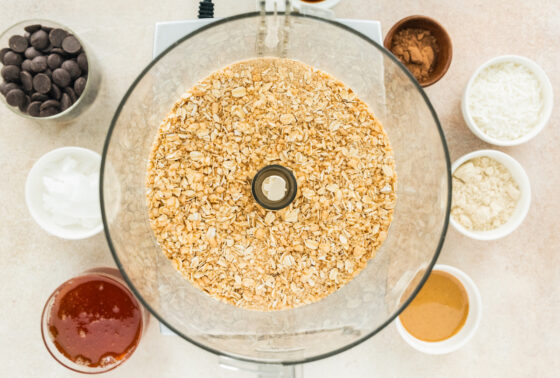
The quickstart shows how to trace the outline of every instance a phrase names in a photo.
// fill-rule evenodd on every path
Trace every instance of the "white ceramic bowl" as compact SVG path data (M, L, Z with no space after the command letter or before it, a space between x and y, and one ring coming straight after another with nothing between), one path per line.
M417 350L428 354L432 354L436 355L449 353L457 350L466 344L474 335L480 323L482 315L482 303L479 291L472 279L459 269L446 265L438 264L434 266L433 271L441 271L449 273L459 280L464 287L467 293L469 304L469 312L465 324L458 333L449 338L442 341L434 342L428 342L420 340L410 334L402 324L398 316L396 320L396 328L403 339L411 346Z
M25 187L25 197L27 206L31 215L40 227L50 234L66 239L75 240L88 238L100 232L103 228L102 222L97 226L93 228L87 228L80 225L75 225L63 227L52 222L50 216L44 209L42 195L45 189L42 179L45 171L51 163L69 155L79 161L92 161L100 164L101 156L97 153L88 149L77 147L63 147L51 151L42 156L33 166L28 174Z
M521 194L518 204L510 218L507 222L495 229L487 231L475 231L469 230L454 220L452 214L450 217L450 222L455 229L464 235L477 240L495 240L504 237L514 231L523 221L527 214L530 207L531 199L531 190L529 178L521 165L512 157L502 152L495 150L478 150L467 154L455 161L452 166L452 175L457 168L467 161L474 158L485 156L492 158L501 163L509 170L513 178L518 184Z
M471 77L467 85L462 98L461 106L464 119L470 130L478 137L482 140L493 145L504 146L512 146L521 144L531 139L541 132L548 122L552 113L553 103L553 90L549 79L543 69L533 61L525 57L513 55L504 55L492 59L486 62L477 69ZM502 63L504 62L512 62L522 64L534 73L540 82L543 94L544 106L540 121L535 126L529 133L515 140L503 140L494 138L484 133L476 124L470 113L468 101L472 84L481 71L487 67L497 63Z

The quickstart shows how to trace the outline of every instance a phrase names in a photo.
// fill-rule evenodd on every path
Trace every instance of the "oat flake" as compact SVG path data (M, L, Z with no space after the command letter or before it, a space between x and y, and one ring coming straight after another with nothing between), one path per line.
M365 104L345 85L331 76L302 63L285 59L263 58L236 63L209 75L180 98L160 126L147 167L147 198L151 226L162 250L187 280L213 297L243 308L265 311L291 308L320 300L348 282L364 268L386 237L396 200L395 190L396 176L392 150L384 130ZM292 170L298 182L298 193L291 205L277 212L267 211L258 205L251 195L251 180L259 169L271 164L280 164Z

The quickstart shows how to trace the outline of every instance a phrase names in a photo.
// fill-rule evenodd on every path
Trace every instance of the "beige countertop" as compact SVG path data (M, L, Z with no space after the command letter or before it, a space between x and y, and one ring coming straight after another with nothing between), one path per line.
M516 232L499 241L483 242L468 239L450 228L439 262L456 266L470 275L479 287L483 302L482 322L474 338L461 350L445 356L427 356L412 349L400 338L393 324L360 346L331 358L305 365L304 372L306 377L406 377L555 376L560 369L560 194L560 112L557 107L560 100L560 2L553 0L526 1L518 0L435 0L403 1L342 0L335 10L338 17L381 20L384 33L399 19L412 14L425 14L438 20L449 30L454 46L453 62L446 76L426 91L439 114L448 142L452 160L472 150L491 147L478 139L467 129L460 112L460 97L469 77L480 64L494 56L511 53L527 56L541 65L551 79L557 104L549 124L539 136L524 145L500 149L515 157L526 169L532 184L532 206L526 219ZM69 277L94 266L114 265L104 236L100 234L85 241L65 241L45 233L30 217L24 201L24 185L27 173L39 156L57 147L75 145L101 151L111 117L126 89L151 58L154 24L158 21L195 18L198 1L66 0L51 2L21 0L3 2L0 23L2 31L17 21L32 18L53 19L69 26L89 42L102 66L104 81L99 97L88 112L68 126L43 126L18 118L4 107L0 107L0 159L3 176L0 185L0 201L4 216L0 222L0 251L3 261L0 267L0 302L3 308L0 324L0 351L3 377L63 377L76 375L59 366L48 354L41 341L39 321L43 303L54 288ZM106 376L130 377L149 376L168 377L241 376L217 367L217 357L173 336L161 336L154 320L138 350L129 361ZM216 0L216 17L254 10L255 0Z

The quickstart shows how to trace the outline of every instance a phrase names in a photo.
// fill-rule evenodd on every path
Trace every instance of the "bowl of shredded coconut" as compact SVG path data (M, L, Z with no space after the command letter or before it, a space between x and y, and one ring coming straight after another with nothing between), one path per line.
M521 56L507 55L491 59L478 68L469 80L462 99L462 112L466 123L473 133L487 143L502 146L509 146L518 145L535 137L545 126L549 120L553 105L553 93L551 84L544 70L530 59Z
M38 159L29 172L26 182L25 192L27 206L34 220L47 232L61 238L74 240L87 238L100 232L103 228L99 199L99 174L101 158L99 154L91 150L79 147L62 147L49 152Z
M523 221L529 210L531 197L530 181L523 167L512 157L502 152L494 150L478 150L465 155L458 159L452 166L452 204L450 222L460 233L477 240L493 240L501 238L513 232Z

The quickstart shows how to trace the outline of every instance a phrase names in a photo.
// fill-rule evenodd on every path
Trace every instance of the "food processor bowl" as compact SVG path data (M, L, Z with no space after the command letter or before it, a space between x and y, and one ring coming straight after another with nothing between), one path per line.
M175 43L148 65L128 90L114 116L103 151L100 186L103 218L107 239L116 262L128 284L149 311L176 334L200 347L216 354L254 362L292 364L316 360L341 352L371 337L390 323L414 297L429 274L442 246L448 223L451 195L450 164L445 139L435 112L423 90L403 66L381 46L365 36L337 22L301 15L250 13L219 20L192 33ZM383 124L394 151L398 181L396 207L387 239L367 266L357 277L337 291L318 302L287 310L266 312L247 310L216 300L195 287L180 274L162 252L150 227L146 199L146 172L150 151L160 124L178 98L202 78L232 63L261 56L279 56L304 62L335 76L354 90ZM412 281L419 271L425 272L417 282ZM411 282L416 290L405 291Z

